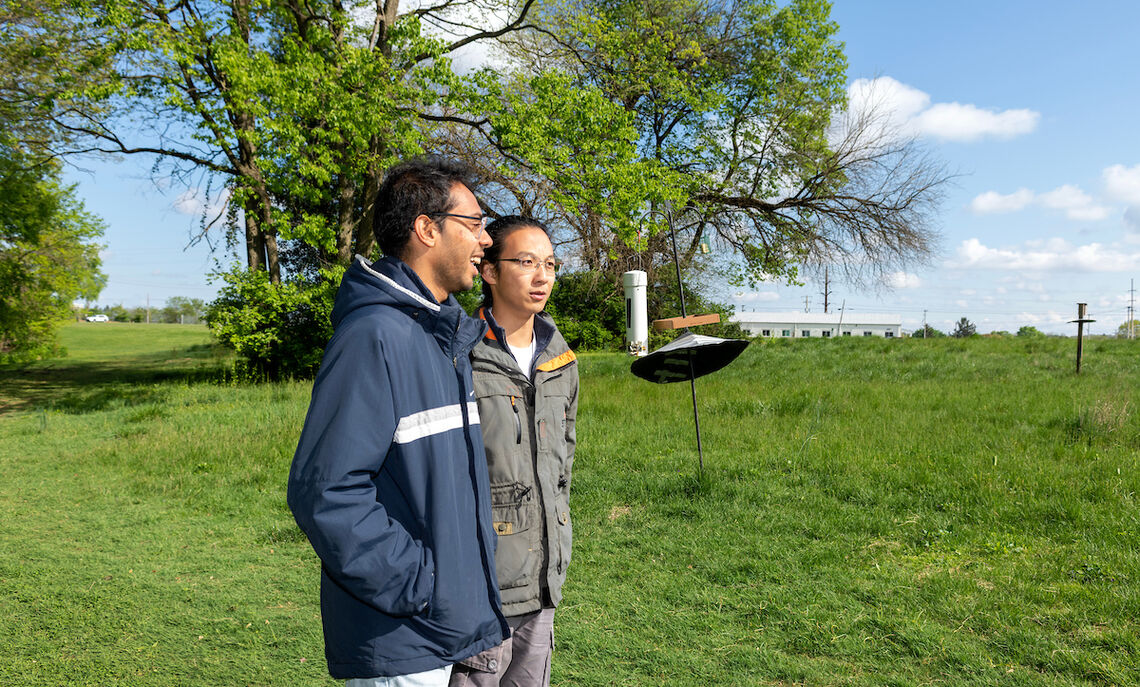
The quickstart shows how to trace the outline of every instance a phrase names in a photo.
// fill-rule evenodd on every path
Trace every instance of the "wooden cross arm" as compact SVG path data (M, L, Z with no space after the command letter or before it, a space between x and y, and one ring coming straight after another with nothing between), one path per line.
M685 317L678 317L654 320L652 324L654 329L658 331L671 330L700 325L717 323L720 322L720 315L716 313L711 314L693 315Z

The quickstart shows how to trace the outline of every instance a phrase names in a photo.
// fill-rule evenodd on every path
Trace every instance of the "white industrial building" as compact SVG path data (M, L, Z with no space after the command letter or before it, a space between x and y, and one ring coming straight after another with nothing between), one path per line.
M901 336L901 317L897 315L855 313L848 311L837 313L783 312L763 312L745 311L734 314L729 320L739 324L743 330L751 336L782 338L798 338L848 336L857 336L895 338Z

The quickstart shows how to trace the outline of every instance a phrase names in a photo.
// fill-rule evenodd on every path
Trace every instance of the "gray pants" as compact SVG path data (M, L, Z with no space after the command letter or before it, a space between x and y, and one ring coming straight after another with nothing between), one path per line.
M513 635L501 644L454 665L450 680L449 687L548 687L550 683L554 609L544 608L537 612L507 618Z

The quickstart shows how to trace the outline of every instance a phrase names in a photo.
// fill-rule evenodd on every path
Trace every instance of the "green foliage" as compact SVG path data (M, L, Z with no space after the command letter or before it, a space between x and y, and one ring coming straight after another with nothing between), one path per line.
M100 271L99 245L95 243L105 230L101 220L87 212L74 195L74 189L60 183L58 164L29 158L0 140L0 362L29 359L57 353L54 335L60 323L71 314L71 302L78 298L95 299L105 283L105 277Z
M546 310L553 318L570 347L575 350L612 350L621 346L625 330L625 308L624 299L608 275L595 272L559 273Z
M525 79L515 78L501 86L493 73L483 73L488 92L499 99L498 111L491 115L492 134L507 152L526 161L526 173L537 176L549 185L544 211L560 216L577 217L592 215L615 239L631 245L636 242L646 208L668 201L679 205L685 203L683 176L656 160L640 158L637 149L640 133L634 124L635 116L594 85L577 83L569 74L550 70Z
M204 317L206 307L203 300L176 296L168 299L160 312L161 321L167 323L196 324Z
M1140 320L1131 320L1123 323L1117 328L1116 336L1122 338L1128 338L1130 335L1135 336L1140 334Z
M944 333L926 323L923 327L914 331L911 336L914 338L937 338L946 336Z
M956 324L951 336L957 338L966 338L974 336L976 333L976 326L965 317L962 317Z
M453 294L466 313L474 317L482 302L482 282L481 277L475 276L473 288L466 291Z
M264 271L235 268L220 275L225 282L216 299L207 307L206 320L219 341L238 352L242 362L237 371L260 379L309 378L315 374L320 364L324 347L332 333L330 318L338 279L333 275L316 285L296 279L277 284L272 284Z

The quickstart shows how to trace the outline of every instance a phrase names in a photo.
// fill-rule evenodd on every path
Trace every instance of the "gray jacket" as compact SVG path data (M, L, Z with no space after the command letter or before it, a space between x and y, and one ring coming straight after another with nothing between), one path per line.
M498 535L496 566L504 616L516 616L558 603L571 555L572 530L569 505L579 381L576 358L548 315L541 313L535 319L536 352L532 383L519 369L496 322L479 311L490 326L487 336L471 351L473 375L490 476L493 527Z

